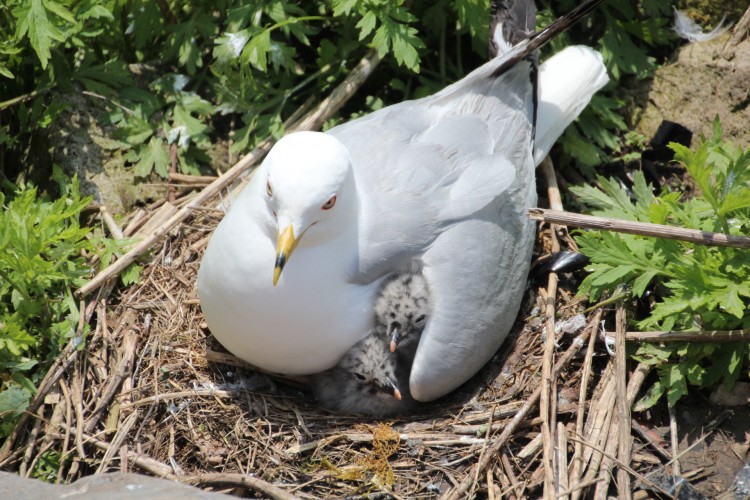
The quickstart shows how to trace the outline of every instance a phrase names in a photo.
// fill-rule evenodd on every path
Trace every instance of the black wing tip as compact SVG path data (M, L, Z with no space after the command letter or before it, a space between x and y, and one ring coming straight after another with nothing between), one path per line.
M535 52L559 34L565 31L572 25L588 14L606 0L586 0L566 14L557 19L544 29L531 35L526 43L520 43L511 51L505 61L498 67L494 71L491 76L495 77L499 76L519 61L525 58L531 57L535 58Z

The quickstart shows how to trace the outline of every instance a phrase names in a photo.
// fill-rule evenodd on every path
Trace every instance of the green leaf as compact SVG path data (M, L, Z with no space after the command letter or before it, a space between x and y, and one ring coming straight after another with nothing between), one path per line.
M120 274L120 278L122 282L123 286L128 286L139 283L140 278L140 274L142 267L134 263L126 267L124 271Z
M135 174L140 177L147 177L153 170L160 176L164 178L168 177L169 165L169 156L164 145L162 140L156 137L152 137L148 144L141 149L138 156L138 160L135 166Z
M242 58L259 70L263 72L267 71L267 55L271 48L270 35L270 30L264 29L258 34L251 38L243 50Z
M348 15L359 5L359 0L333 0L332 3L334 16Z
M49 60L51 56L50 48L53 41L63 41L64 39L61 32L51 23L47 15L47 11L44 6L42 0L31 0L21 4L13 10L13 13L19 20L16 33L17 38L27 36L32 47L36 53L43 69L46 69Z
M0 393L0 416L12 412L22 412L27 409L32 396L30 392L16 385L12 385L1 392Z
M359 41L362 41L375 29L377 20L376 15L374 11L367 11L357 24L356 27L360 29Z
M687 394L687 383L686 378L687 366L683 364L673 364L662 367L660 370L661 379L663 384L667 389L667 398L669 406L674 406L681 397Z
M644 411L654 406L664 393L665 389L664 385L661 382L661 380L657 380L635 404L632 411L639 412Z

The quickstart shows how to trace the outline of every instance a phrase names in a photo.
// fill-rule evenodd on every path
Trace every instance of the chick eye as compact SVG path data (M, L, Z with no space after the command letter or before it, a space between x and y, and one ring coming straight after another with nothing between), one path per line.
M328 210L332 208L335 204L337 199L337 195L333 195L321 208L324 210Z
M424 323L426 319L426 317L425 315L421 315L415 319L415 324L419 326L419 325Z
M365 376L360 373L355 373L355 376L360 380L364 381L366 378Z
M270 182L270 180L267 180L266 189L267 194L270 198L272 196L273 192L272 193L272 188Z

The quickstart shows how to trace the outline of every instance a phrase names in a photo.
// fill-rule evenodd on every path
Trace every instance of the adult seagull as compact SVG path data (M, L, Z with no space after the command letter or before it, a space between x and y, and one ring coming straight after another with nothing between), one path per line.
M369 334L373 321L373 304L382 279L394 272L422 272L430 288L432 312L423 332L410 377L410 392L418 401L430 401L450 392L476 373L504 341L520 306L534 238L534 226L525 211L536 204L534 169L558 137L608 79L599 54L583 46L566 49L539 68L539 103L535 138L535 50L602 1L590 0L542 31L503 49L501 55L431 97L396 104L324 132L291 133L276 144L216 229L205 252L198 275L198 293L211 333L235 355L264 370L289 374L310 374L330 368L357 342Z

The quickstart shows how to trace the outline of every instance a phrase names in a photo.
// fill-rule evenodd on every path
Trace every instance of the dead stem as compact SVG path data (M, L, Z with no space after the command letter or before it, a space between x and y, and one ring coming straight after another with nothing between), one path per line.
M619 463L629 467L631 463L631 449L632 445L630 403L627 398L627 367L625 333L626 329L626 314L623 302L619 301L616 311L616 324L617 332L615 348L615 360L617 403L619 436L618 441L618 455ZM623 500L630 500L632 496L630 477L624 467L618 467L617 478L618 497Z

